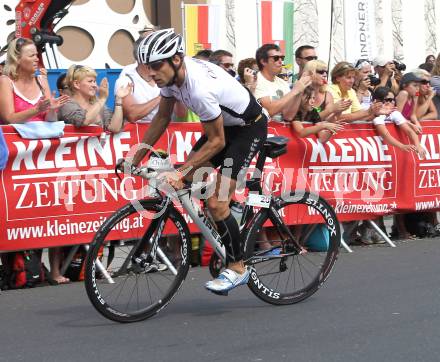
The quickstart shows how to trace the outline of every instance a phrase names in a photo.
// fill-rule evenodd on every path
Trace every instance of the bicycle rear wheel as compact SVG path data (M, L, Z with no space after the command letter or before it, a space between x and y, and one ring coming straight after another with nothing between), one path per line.
M340 230L334 209L323 199L313 194L306 192L299 198L294 198L294 194L275 199L272 205L290 231L290 233L275 224L275 220L271 220L269 209L261 209L256 215L247 233L244 238L246 261L250 268L251 274L248 285L252 292L261 299L272 304L293 304L303 300L314 294L327 278L332 269L337 258L340 242ZM304 247L303 252L299 253L296 244Z
M88 253L86 261L85 278L85 285L88 297L97 311L110 320L121 322L136 322L150 317L165 307L177 292L186 276L189 268L191 244L190 234L186 223L177 210L172 207L162 226L150 216L156 214L160 211L160 202L156 200L141 200L139 209L147 211L150 217L143 217L131 203L126 205L117 211L105 221L96 234ZM152 240L161 233L156 254L153 260L149 259ZM135 258L140 249L142 256ZM141 242L142 238L148 242Z

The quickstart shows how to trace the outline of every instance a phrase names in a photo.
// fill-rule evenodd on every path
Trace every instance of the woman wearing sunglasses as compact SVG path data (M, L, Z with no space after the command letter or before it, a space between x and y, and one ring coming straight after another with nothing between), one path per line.
M122 99L131 93L132 87L131 82L117 89L115 99L115 108L113 113L105 104L109 93L108 86L108 82L106 78L102 80L98 88L96 81L97 74L94 69L87 66L73 65L67 71L65 82L72 95L70 100L66 104L61 107L59 114L60 119L77 127L86 126L93 124L101 125L105 129L112 132L119 132L123 126L123 122Z
M383 138L386 143L406 152L415 152L422 160L425 156L426 151L420 144L418 136L408 120L404 117L400 111L396 110L394 93L387 87L377 87L373 94L373 102L383 104L383 107L386 107L393 111L387 116L384 115L376 117L373 121L377 133ZM414 237L407 231L405 223L405 218L404 214L396 214L394 217L393 234L399 239L410 239ZM393 123L407 135L411 142L411 144L404 144L390 134L386 126L387 123Z
M305 64L304 72L312 74L312 83L310 86L314 92L314 101L313 106L314 112L320 113L319 114L320 119L325 120L331 115L339 116L344 111L350 107L351 103L349 100L341 99L335 103L332 95L328 90L327 82L328 72L326 63L320 60L312 60Z
M45 74L45 70L42 70L40 75L36 75L39 63L38 52L36 47L32 40L23 38L19 38L13 40L8 46L7 59L3 74L6 76L0 77L0 112L0 123L6 124L11 123L25 123L31 121L56 121L57 117L56 110L68 100L68 96L62 96L58 98L54 98L51 93Z
M414 152L424 159L425 151L421 146L418 137L401 112L397 111L395 105L395 97L390 88L386 87L377 87L373 94L373 102L384 104L383 107L387 107L392 111L388 116L382 115L374 118L373 123L377 132L388 144L407 152ZM401 129L408 137L411 141L411 145L404 144L392 136L385 125L389 123L393 123Z

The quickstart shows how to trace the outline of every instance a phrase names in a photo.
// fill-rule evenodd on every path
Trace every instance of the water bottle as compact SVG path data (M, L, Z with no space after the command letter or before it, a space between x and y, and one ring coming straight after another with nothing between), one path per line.
M231 213L236 220L239 226L241 225L242 218L244 210L244 208L242 204L236 201L232 200L230 204L230 207Z

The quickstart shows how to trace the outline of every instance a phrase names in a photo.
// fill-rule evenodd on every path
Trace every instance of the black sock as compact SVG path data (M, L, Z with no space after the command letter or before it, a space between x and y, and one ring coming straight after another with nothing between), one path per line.
M217 230L220 235L226 250L227 264L230 262L234 262L242 260L243 256L241 241L240 230L237 222L235 218L230 214L226 219L216 222Z

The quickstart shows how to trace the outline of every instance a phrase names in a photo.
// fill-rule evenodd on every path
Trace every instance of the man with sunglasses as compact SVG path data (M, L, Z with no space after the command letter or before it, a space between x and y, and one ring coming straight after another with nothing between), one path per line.
M175 171L162 173L160 177L168 182L174 189L184 188L183 180L192 181L193 174L202 167L219 167L214 194L208 198L208 208L216 224L227 254L227 268L218 278L206 283L205 288L217 294L226 295L228 291L240 285L246 284L249 278L249 271L244 267L239 227L229 208L230 201L238 181L243 181L248 167L255 154L260 150L267 136L267 118L263 109L249 91L217 65L184 56L181 36L172 29L164 29L148 35L138 47L137 60L148 67L149 73L161 90L161 98L158 112L153 119L142 140L143 145L153 146L165 132L171 118L175 102L180 101L200 117L203 130L203 134L194 146L187 160ZM132 159L133 166L137 166L148 152L148 147L141 147ZM209 169L202 170L201 176L208 173Z
M222 68L232 76L235 77L236 75L235 68L234 70L233 56L231 53L225 50L220 49L215 51L210 55L209 60L211 62L221 67Z
M292 89L286 81L277 76L282 72L284 56L281 51L278 45L274 44L265 44L256 50L256 60L260 71L257 74L257 83L255 92L255 96L264 108L268 111L271 118L280 122L287 121L291 121L295 116L299 107L301 99L301 95L304 90L311 82L310 76L306 76L296 83Z
M314 47L310 45L305 45L298 47L295 52L295 60L299 68L299 69L298 73L294 74L293 77L293 82L296 82L301 76L306 63L312 60L317 60L318 58L316 54L316 51Z

